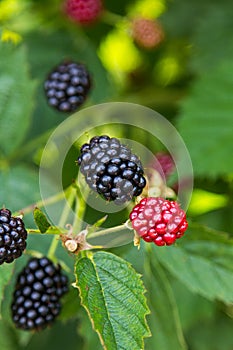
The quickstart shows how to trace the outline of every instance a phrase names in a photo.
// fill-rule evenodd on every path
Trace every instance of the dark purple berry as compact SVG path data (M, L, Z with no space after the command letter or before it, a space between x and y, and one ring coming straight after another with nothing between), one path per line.
M26 247L27 232L25 228L24 224L21 218L16 218L11 216L11 211L4 208L0 210L0 265L4 263L11 263L17 258L21 256Z
M48 100L48 104L62 112L70 112L75 111L78 107L82 105L86 98L89 92L91 86L91 82L89 74L84 65L77 63L68 61L70 62L64 62L54 68L54 69L48 76L44 84L44 89Z
M76 162L80 165L80 170L85 177L86 181L90 188L102 195L107 201L114 201L115 204L123 204L136 196L140 195L146 184L146 181L143 175L144 173L141 162L137 156L131 153L130 149L125 145L121 144L119 140L115 138L111 138L106 135L94 136L88 144L84 144L81 148L81 154Z
M68 280L65 274L62 275L60 265L54 265L52 261L45 257L41 258L32 258L18 276L15 288L12 304L11 303L12 318L17 328L25 330L34 330L38 331L53 323L60 312L61 308L60 299L68 290Z

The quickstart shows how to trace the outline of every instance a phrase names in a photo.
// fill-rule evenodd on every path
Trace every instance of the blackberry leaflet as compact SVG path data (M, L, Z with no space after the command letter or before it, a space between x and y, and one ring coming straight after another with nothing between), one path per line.
M74 111L83 104L87 96L91 86L90 76L84 65L75 62L69 61L65 61L58 65L54 69L48 76L44 84L44 89L47 97L48 103L51 106L62 112L70 112Z
M52 261L45 257L41 258L32 258L18 276L15 288L12 305L11 304L12 317L14 324L15 322L16 327L25 330L39 330L44 328L53 322L60 312L61 308L60 298L68 291L68 279L61 271L60 265L54 265Z
M92 137L89 143L84 144L81 148L81 154L77 161L80 166L80 170L85 177L87 183L91 189L99 193L106 201L114 201L115 204L122 204L141 194L146 184L146 180L144 176L144 171L141 163L139 159L136 155L131 153L130 149L125 145L121 144L119 140L115 138L111 138L106 135Z
M16 259L21 256L26 247L27 232L22 219L18 217L11 216L11 211L7 209L2 208L0 211L0 265L4 263L11 263Z

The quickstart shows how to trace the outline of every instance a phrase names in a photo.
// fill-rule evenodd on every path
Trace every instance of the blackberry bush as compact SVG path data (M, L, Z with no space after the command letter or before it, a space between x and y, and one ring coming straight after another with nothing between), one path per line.
M179 206L178 202L165 200L164 198L157 198L149 197L141 200L139 204L134 207L130 214L130 218L133 227L140 236L147 242L154 242L157 246L169 245L173 244L176 240L182 236L186 230L188 226L185 213Z
M11 304L12 317L14 324L15 322L16 327L25 330L40 330L51 324L59 314L61 309L61 304L60 299L68 290L68 279L61 271L60 265L54 265L52 261L45 257L40 258L34 258L30 259L26 266L18 276L15 288L12 305Z
M16 259L21 256L26 247L27 232L25 228L24 223L22 219L18 217L13 217L10 210L2 208L0 211L0 265L4 263L11 263Z
M106 201L114 201L115 204L122 204L141 194L146 184L146 180L144 176L144 171L141 162L137 156L131 153L130 149L125 145L121 144L119 140L105 135L93 137L89 143L84 144L81 148L81 154L78 159L78 163L87 183L91 189L99 193Z
M46 96L47 96L48 104L53 107L62 112L70 112L74 111L83 104L89 92L91 85L91 81L89 73L83 64L70 61L65 61L56 66L49 74L44 84L44 88Z

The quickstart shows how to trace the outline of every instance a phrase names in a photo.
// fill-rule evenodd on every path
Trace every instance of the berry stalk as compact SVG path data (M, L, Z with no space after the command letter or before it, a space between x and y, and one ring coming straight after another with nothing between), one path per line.
M67 224L66 223L69 213L70 209L72 206L75 199L76 193L76 192L75 188L71 188L71 191L67 201L65 205L60 219L58 225L58 227L63 227ZM48 258L50 258L52 260L56 260L55 255L56 250L59 243L59 239L55 236L53 239L48 252Z

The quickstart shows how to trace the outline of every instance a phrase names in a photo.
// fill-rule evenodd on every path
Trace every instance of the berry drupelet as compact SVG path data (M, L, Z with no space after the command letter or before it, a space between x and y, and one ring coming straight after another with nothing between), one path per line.
M62 112L70 112L74 111L83 104L87 96L91 86L90 76L84 65L75 62L69 61L65 61L58 65L53 70L48 76L44 84L44 88L46 96L47 96L48 104L53 107Z
M90 188L102 195L105 200L110 201L114 201L115 204L122 204L141 194L146 184L143 167L138 157L131 153L130 149L125 145L121 144L119 140L105 135L93 137L89 143L84 144L81 148L81 154L77 161L80 166L80 170L85 177L85 179Z
M40 330L53 323L60 312L61 308L60 298L68 291L68 278L61 271L60 265L54 265L52 261L45 257L40 258L33 258L28 262L26 266L18 276L15 288L12 305L11 304L12 317L14 324L15 322L16 327L25 330Z
M16 259L21 256L26 247L27 232L25 228L24 224L21 218L11 216L11 211L4 208L0 210L0 265L4 263L11 263Z
M179 206L178 202L165 200L164 198L159 198L149 197L141 200L140 203L135 206L130 214L130 218L133 227L138 234L147 242L154 242L157 246L169 245L173 244L176 240L182 236L186 230L188 226L185 213Z

